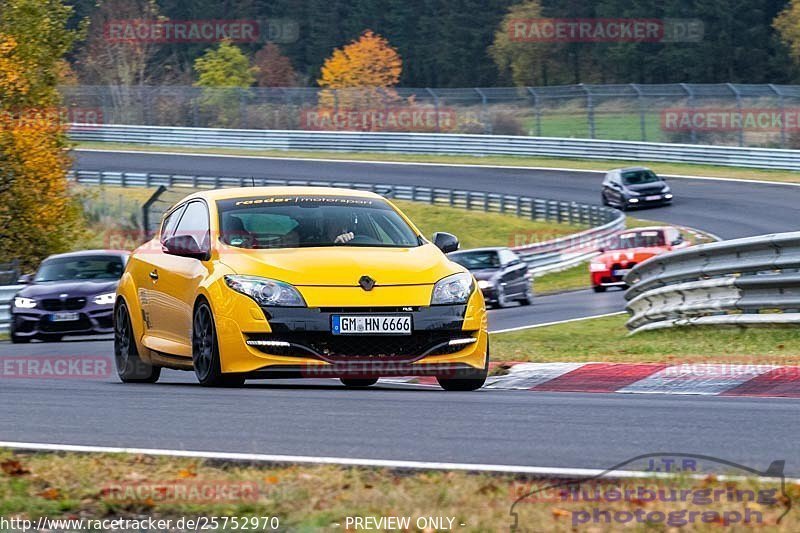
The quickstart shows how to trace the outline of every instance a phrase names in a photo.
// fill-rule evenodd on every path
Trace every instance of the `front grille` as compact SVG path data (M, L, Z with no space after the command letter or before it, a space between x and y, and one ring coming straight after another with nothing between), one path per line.
M87 299L84 297L72 297L64 299L57 299L53 298L40 300L40 306L43 310L50 311L77 310L81 309L85 306Z
M440 355L457 352L465 348L465 345L448 346L448 340L473 336L470 332L456 331L416 331L409 335L402 336L382 335L335 335L325 332L308 332L250 335L249 340L262 340L288 342L292 346L257 346L261 351L275 355L306 357L317 357L329 361L376 360L409 361L424 355Z
M661 187L656 187L658 188L642 189L635 191L637 192L641 195L646 196L655 195L659 195L663 192Z

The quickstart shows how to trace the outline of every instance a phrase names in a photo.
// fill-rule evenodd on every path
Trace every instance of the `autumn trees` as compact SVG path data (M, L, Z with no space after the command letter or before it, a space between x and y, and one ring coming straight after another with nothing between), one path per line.
M67 143L64 118L60 110L60 99L56 89L60 74L64 72L63 58L79 35L79 31L67 30L67 23L72 11L58 0L0 0L0 262L16 258L27 268L35 266L44 257L52 253L69 249L74 239L82 230L81 206L68 190L66 175L71 162L66 151Z

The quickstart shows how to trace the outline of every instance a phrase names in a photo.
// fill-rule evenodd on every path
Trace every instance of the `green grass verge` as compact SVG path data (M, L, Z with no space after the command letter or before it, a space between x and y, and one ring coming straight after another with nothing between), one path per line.
M487 246L509 246L515 242L515 235L522 234L531 242L556 238L585 229L581 226L548 222L539 222L511 215L473 211L443 206L434 206L418 202L404 201L394 201L396 205L413 221L424 235L430 238L435 231L444 231L457 235L463 249Z
M591 170L599 170L632 165L630 160L588 160L565 158L549 158L509 156L465 156L435 155L355 152L291 151L246 149L174 147L95 142L77 144L76 148L143 151L152 151L274 157L279 158L302 158L355 159L369 161L389 161L457 164L567 168ZM689 175L800 183L800 172L784 170L768 170L718 166L637 161L636 165L645 165L662 174Z
M618 315L492 335L492 359L496 361L569 362L601 361L606 362L727 362L761 364L800 364L800 329L791 327L738 329L690 327L647 332L629 336L625 325L628 315Z
M547 273L534 279L534 290L536 295L542 295L558 293L567 291L584 289L590 286L588 267L586 262L582 262L574 266L558 272Z
M527 497L515 507L523 531L573 531L572 512L602 509L631 512L644 507L647 511L676 512L687 510L725 512L750 510L760 512L761 526L775 532L800 530L800 513L789 513L779 526L774 525L789 504L798 505L800 486L787 483L786 495L788 499L758 504L726 497L710 506L676 501L642 501L632 498L598 501L554 501L551 492L537 498L530 495L538 488L553 486L558 480L509 475L432 471L394 471L385 469L326 466L295 466L251 465L138 455L15 453L0 448L0 516L37 520L41 515L48 518L99 519L172 519L172 531L177 531L175 521L182 518L215 517L237 517L241 525L235 529L228 525L227 531L241 530L245 517L278 517L280 531L356 530L347 517L410 517L409 531L445 530L416 521L421 517L452 517L452 531L477 532L509 530L511 505L520 497ZM667 480L640 480L641 485L654 489L705 489L707 494L716 489L767 490L776 486L754 479L721 482L712 476L700 480L682 476ZM618 490L633 486L631 480L606 480L602 488ZM210 501L198 501L204 489L216 487L219 497ZM259 520L259 527L252 527L248 521L246 529L263 531ZM599 485L586 484L587 491Z

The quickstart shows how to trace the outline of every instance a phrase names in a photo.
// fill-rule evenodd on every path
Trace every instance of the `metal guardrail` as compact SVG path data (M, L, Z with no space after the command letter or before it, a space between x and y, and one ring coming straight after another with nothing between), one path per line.
M617 231L624 228L625 216L616 209L595 205L496 193L407 185L391 185L319 180L286 180L246 177L232 177L89 171L78 170L70 173L70 178L81 184L96 185L110 185L126 187L156 187L201 189L210 188L262 186L328 186L371 191L393 199L414 201L479 211L511 214L532 220L574 224L590 227L586 230L572 235L527 244L510 243L529 265L536 276L589 258ZM148 214L145 218L157 224L160 217ZM147 227L148 233L155 228ZM164 204L163 209L170 207Z
M275 130L249 130L119 125L88 125L72 124L69 136L76 141L144 144L145 145L311 151L411 153L484 156L491 155L569 157L585 159L668 162L777 169L800 170L800 158L797 150L700 145L542 137L416 133L336 132Z
M9 332L10 316L10 309L12 300L17 291L18 291L25 285L7 285L5 286L0 286L0 332L5 333Z
M625 296L628 301L626 308L631 316L626 325L633 333L683 325L736 325L740 326L800 323L800 232L790 232L705 244L655 257L636 266L624 279L630 286Z

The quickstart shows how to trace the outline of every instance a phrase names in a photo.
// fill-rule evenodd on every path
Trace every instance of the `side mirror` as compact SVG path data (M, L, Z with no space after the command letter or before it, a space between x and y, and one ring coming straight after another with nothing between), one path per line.
M433 234L433 242L442 252L447 253L453 252L459 249L459 242L456 236L445 232L437 232Z
M33 281L33 276L30 274L23 274L17 279L17 283L20 284L29 284Z
M209 259L210 255L208 251L201 250L195 239L190 235L178 235L168 238L163 244L163 251L168 254L196 259L204 261Z

